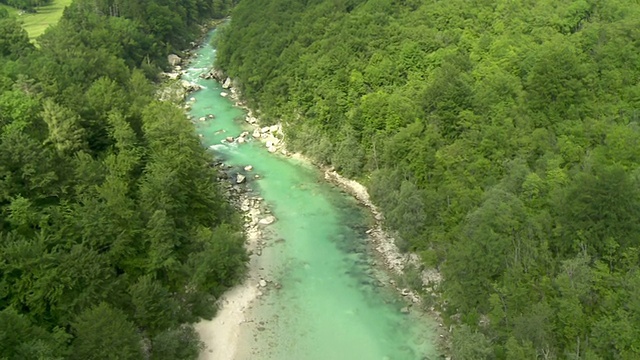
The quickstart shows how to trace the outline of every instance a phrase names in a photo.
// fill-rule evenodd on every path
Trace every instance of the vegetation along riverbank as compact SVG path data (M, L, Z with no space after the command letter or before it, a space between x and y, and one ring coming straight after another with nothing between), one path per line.
M207 154L181 109L170 103L157 101L154 82L163 68L168 66L167 55L189 46L200 33L200 24L216 17L223 17L231 3L216 1L108 1L75 0L65 11L59 22L39 37L36 50L15 17L0 11L0 69L0 278L0 357L8 359L108 359L192 359L199 355L201 344L190 323L215 313L215 299L243 277L247 256L243 246L242 221L223 197Z
M637 171L640 160L637 151L638 65L638 4L612 1L514 2L473 3L464 2L320 1L309 3L258 0L240 2L219 42L218 66L238 82L249 106L260 109L265 124L282 122L289 147L366 184L374 202L384 211L386 226L396 231L399 249L417 252L425 268L437 268L443 277L439 290L446 327L453 326L452 353L453 358L638 358L639 308L633 304L639 287L638 258L640 198Z

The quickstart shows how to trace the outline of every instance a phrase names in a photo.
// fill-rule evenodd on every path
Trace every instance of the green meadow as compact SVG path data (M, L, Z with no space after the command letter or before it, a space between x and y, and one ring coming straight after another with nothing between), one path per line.
M49 26L58 22L64 11L65 7L71 4L72 0L53 0L49 5L38 7L36 13L24 13L20 14L16 9L3 5L0 6L7 9L11 13L17 13L19 19L23 22L25 30L27 31L31 39L35 39L41 35Z

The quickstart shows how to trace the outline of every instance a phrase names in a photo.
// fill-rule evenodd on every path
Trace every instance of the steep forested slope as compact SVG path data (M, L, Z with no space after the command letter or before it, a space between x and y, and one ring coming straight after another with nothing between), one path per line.
M419 252L427 266L436 266L444 273L443 296L449 321L457 325L453 341L455 358L531 359L535 358L632 359L640 357L640 275L639 271L640 209L640 4L636 1L564 0L560 1L278 0L241 0L219 42L219 66L241 81L243 93L268 121L283 120L290 146L367 183L376 202L384 209L388 225L399 232L402 247Z
M169 51L190 42L200 31L197 24L221 13L227 5L218 1L107 1L77 0L66 11L62 21L39 39L39 49L34 48L16 20L0 12L0 225L0 359L193 359L198 355L200 345L195 331L188 323L213 315L215 298L242 276L246 260L240 223L221 195L209 159L180 108L155 101L155 86L147 79L156 76Z

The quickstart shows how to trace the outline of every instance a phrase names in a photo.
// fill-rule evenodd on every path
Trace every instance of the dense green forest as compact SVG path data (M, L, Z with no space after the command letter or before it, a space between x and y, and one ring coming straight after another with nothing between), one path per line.
M201 145L183 111L174 104L156 101L156 77L167 61L167 53L181 48L201 34L199 24L225 14L231 2L203 0L77 0L66 10L61 21L39 38L36 50L17 20L0 10L0 359L196 359L202 345L190 323L213 315L215 298L243 276L246 259L239 217L222 196L210 158Z
M385 211L387 226L398 231L401 248L418 252L427 267L437 267L444 276L440 303L448 323L454 325L452 355L458 359L640 359L640 41L640 1L552 0L472 0L242 0L234 10L230 25L223 30L219 42L218 65L241 82L244 96L269 121L284 121L289 146L366 183L376 203Z

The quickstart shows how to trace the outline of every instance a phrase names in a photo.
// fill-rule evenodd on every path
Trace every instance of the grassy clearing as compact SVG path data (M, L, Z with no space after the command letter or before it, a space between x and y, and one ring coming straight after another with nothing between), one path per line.
M33 40L39 36L51 25L57 23L61 16L65 7L71 4L72 0L53 0L51 4L37 8L37 13L32 14L24 13L17 17L23 22L25 30L28 32L30 38ZM16 12L16 10L9 7L10 11Z

